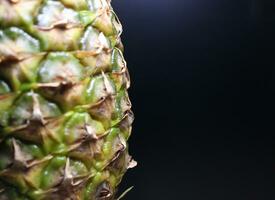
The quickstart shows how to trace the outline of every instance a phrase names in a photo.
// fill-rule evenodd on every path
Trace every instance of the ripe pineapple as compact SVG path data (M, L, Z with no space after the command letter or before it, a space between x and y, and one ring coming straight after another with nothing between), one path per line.
M133 116L127 92L130 82L125 60L122 53L123 48L120 39L122 28L108 0L0 0L0 173L0 200L109 200L115 198L117 187L127 169L134 167L136 163L128 154L127 141L130 135Z

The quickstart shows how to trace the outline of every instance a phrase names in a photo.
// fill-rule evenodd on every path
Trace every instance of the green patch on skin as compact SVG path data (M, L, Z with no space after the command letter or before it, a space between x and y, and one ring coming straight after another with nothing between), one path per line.
M115 93L115 86L111 79L110 79L108 75L99 75L92 78L87 88L86 93L86 101L90 103L95 103L106 97Z
M71 116L69 120L65 123L64 128L64 134L63 139L66 144L73 144L77 142L79 142L86 139L86 138L90 137L90 139L94 138L95 139L101 135L105 134L105 129L101 123L97 121L92 119L88 113L75 113L75 114Z
M116 20L116 16L113 12L105 10L100 16L96 18L93 24L93 26L99 30L99 31L103 32L106 36L111 37L109 36L114 36L116 37L121 33L122 29L120 23Z
M96 199L97 191L98 190L100 185L103 184L104 184L105 180L107 182L110 175L109 173L105 171L106 172L97 172L96 174L91 181L87 186L85 191L84 200Z
M10 108L12 107L13 103L17 96L15 93L7 93L9 94L0 95L0 130L2 131L1 125L3 127L9 126L7 125L9 124ZM1 134L0 137L1 139Z
M119 129L113 128L112 128L109 133L103 146L103 149L104 159L108 159L111 155L109 154L112 154L114 149L113 147L113 143L116 138L117 137L119 133Z
M88 3L86 3L90 1L85 0L60 0L64 5L75 10L88 10Z
M100 51L105 48L111 48L111 44L108 38L102 33L98 31L98 30L91 26L89 26L86 30L80 42L81 49L87 51Z
M62 179L62 172L65 166L66 162L66 157L62 157L58 156L56 157L54 157L49 163L42 174L41 188L44 189L48 189L54 186L59 183Z
M80 21L82 25L86 27L88 25L92 23L96 18L96 13L89 11L80 11L78 15Z
M32 200L30 199L24 195L20 194L19 194L17 189L10 186L5 185L4 183L0 182L0 188L4 190L2 191L1 191L0 195L0 199L7 200Z
M121 50L117 49L119 48L114 48L113 52L112 53L112 70L115 72L120 72L124 69L123 68L127 67L124 65L126 64L122 53Z
M10 88L9 87L5 82L0 80L0 95L2 95L10 92Z

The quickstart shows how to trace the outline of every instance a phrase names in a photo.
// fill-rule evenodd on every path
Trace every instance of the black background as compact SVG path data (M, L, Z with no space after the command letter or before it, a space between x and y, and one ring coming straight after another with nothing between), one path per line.
M274 200L275 163L272 157L274 147L275 115L275 77L275 1L264 0L113 0L113 5L124 26L123 40L125 47L125 55L131 75L132 83L130 93L136 118L130 144L131 153L139 163L138 167L128 172L123 181L120 192L133 185L136 187L124 198L128 200L216 200Z

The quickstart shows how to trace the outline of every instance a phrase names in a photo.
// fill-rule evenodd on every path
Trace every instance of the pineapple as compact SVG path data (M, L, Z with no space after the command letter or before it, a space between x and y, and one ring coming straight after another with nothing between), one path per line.
M130 85L129 76L123 54L123 48L120 38L122 27L108 0L0 0L0 149L0 200L108 200L115 199L117 187L127 169L134 167L137 163L129 156L127 141L130 135L133 116L127 90Z

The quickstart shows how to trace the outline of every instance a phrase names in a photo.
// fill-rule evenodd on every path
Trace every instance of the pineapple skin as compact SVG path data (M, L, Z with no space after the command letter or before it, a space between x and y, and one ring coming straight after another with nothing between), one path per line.
M0 200L108 200L115 199L117 188L127 169L134 167L137 163L129 156L127 142L131 133L131 126L134 118L127 92L130 85L130 81L126 63L123 57L123 48L120 38L122 27L108 0L0 0L0 173Z

